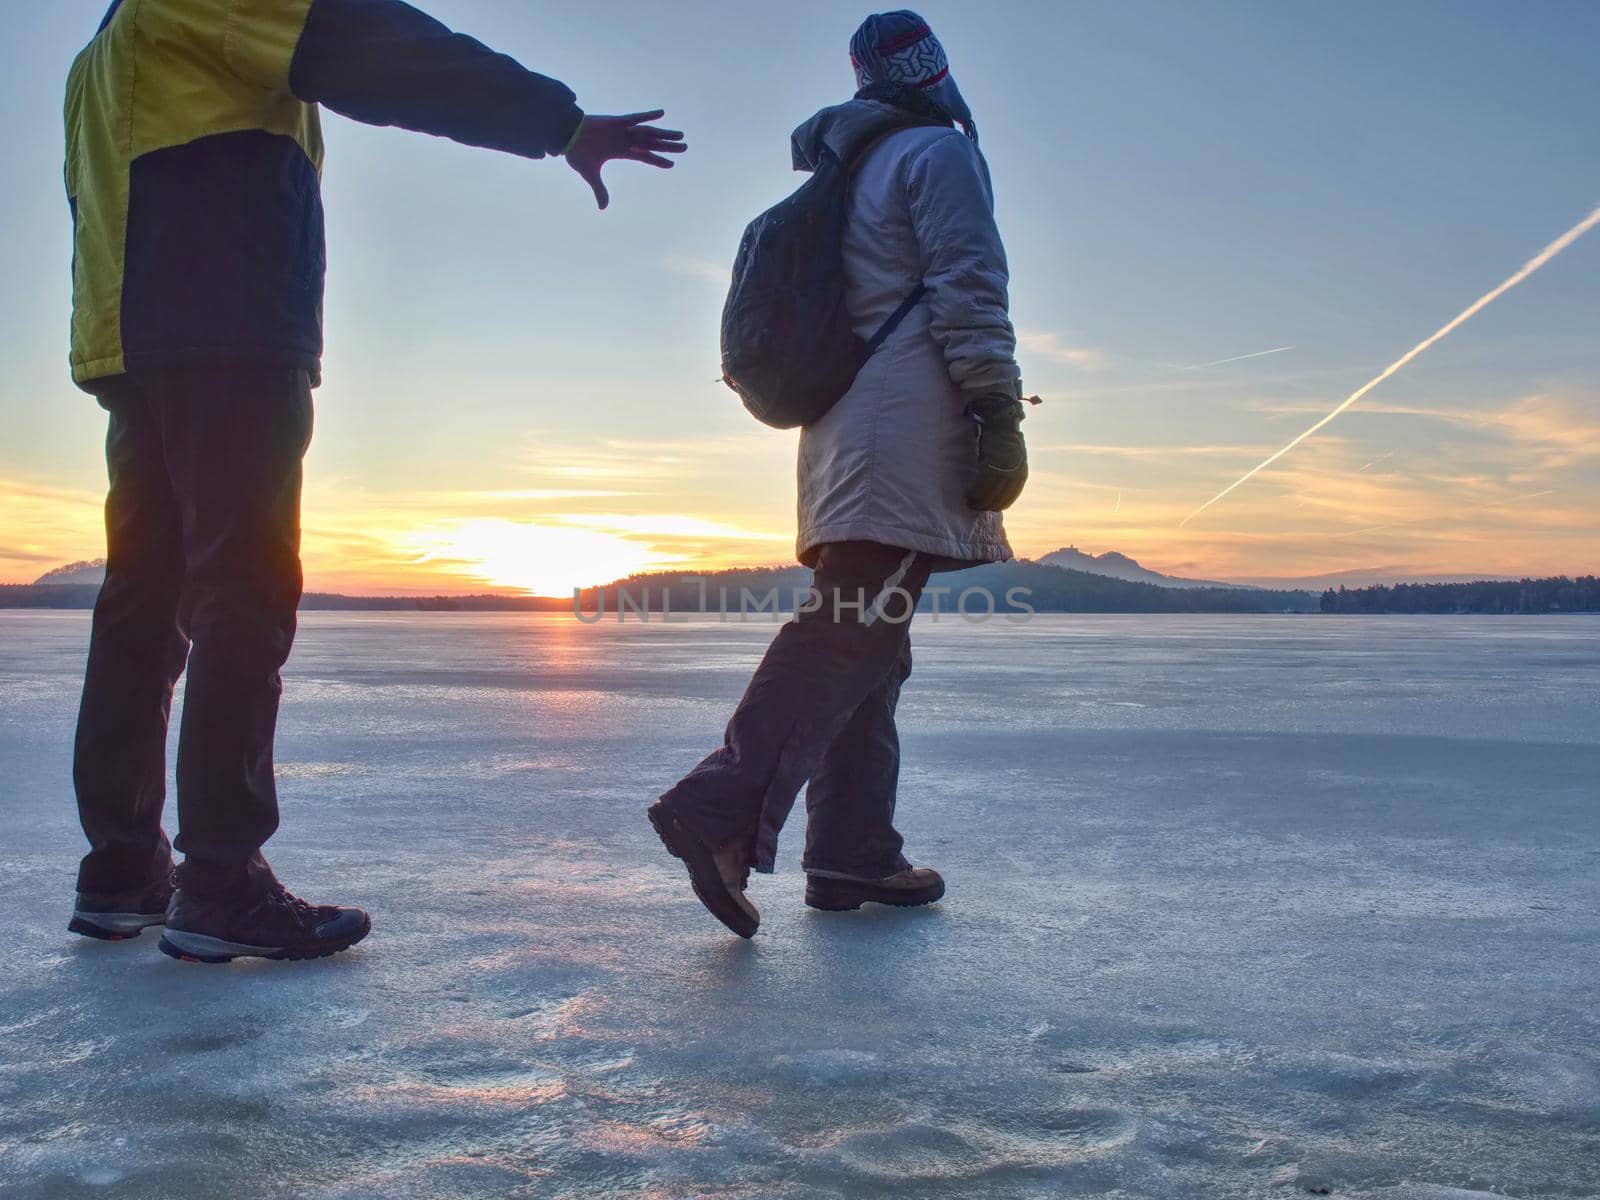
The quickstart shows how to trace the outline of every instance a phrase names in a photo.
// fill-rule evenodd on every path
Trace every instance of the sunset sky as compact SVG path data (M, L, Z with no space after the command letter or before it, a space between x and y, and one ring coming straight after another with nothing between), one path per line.
M1118 549L1161 571L1244 580L1384 567L1397 575L1578 573L1600 569L1600 233L1589 234L1282 459L1180 529L1184 518L1506 277L1600 204L1600 4L1555 0L1193 3L923 2L979 121L1009 250L1024 383L1046 399L1027 419L1034 478L1007 522L1019 553ZM793 436L759 427L719 382L717 324L729 265L745 221L792 189L788 131L853 88L845 47L866 6L837 3L548 4L518 0L431 0L434 15L570 85L592 112L664 107L691 150L672 173L614 163L607 213L560 161L528 162L327 115L328 347L305 497L307 587L350 592L560 591L645 568L782 562L793 556ZM61 183L61 95L66 66L104 12L104 0L12 5L0 92L11 118L0 178L7 204L0 319L6 365L0 391L0 582L27 582L55 565L100 554L104 416L66 374L70 222Z

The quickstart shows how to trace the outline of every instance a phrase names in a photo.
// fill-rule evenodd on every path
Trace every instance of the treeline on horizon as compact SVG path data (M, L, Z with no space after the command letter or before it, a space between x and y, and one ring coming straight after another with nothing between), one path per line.
M1531 614L1557 612L1600 612L1600 580L1591 575L1570 579L1564 576L1516 581L1474 581L1470 582L1376 585L1353 589L1330 589L1321 596L1321 612L1344 614Z
M357 596L334 593L305 592L298 607L306 611L571 611L572 599L516 595L490 594L455 596ZM92 609L99 589L97 584L0 584L0 608L67 609Z
M988 613L991 600L995 613L1056 612L1095 613L1248 613L1317 612L1317 599L1314 592L1219 588L1177 589L1020 560L1011 563L991 564L933 577L929 587L946 589L942 595L924 594L917 611ZM775 594L778 611L792 611L797 592L803 593L810 583L810 571L800 566L773 568L749 568L697 574L678 572L643 574L580 593L582 611L615 617L621 594L626 594L630 615L636 608L651 612L752 612ZM970 593L963 607L961 592Z
M1219 588L1180 589L1123 580L1023 560L935 576L930 586L950 589L942 596L925 595L918 610L975 614L996 613L1045 612L1104 613L1254 613L1317 612L1318 602L1314 592ZM642 613L790 612L810 581L810 571L800 566L736 569L703 573L669 572L642 574L579 592L578 607L585 615L602 611L613 620L624 602L627 617ZM574 611L574 598L492 594L465 596L354 596L309 591L301 600L303 610L348 611ZM42 584L38 585L0 585L0 608L92 608L98 587L91 584ZM961 592L970 593L961 609Z
M1045 612L1096 613L1147 613L1526 614L1600 611L1600 582L1593 576L1513 581L1384 585L1313 592L1239 588L1168 588L1022 560L935 576L931 584L950 590L936 599L940 612L956 614L960 591L973 591L964 609L970 615L987 612L990 597L996 613ZM731 613L789 612L811 579L808 569L792 566L725 570L697 575L680 572L642 574L579 593L579 609L588 616L603 611L607 620L615 620L624 595L625 620L642 614ZM456 596L357 596L308 591L299 607L312 611L574 612L573 598L491 594ZM0 608L91 609L99 588L94 584L0 585ZM931 611L936 598L925 595L918 611Z

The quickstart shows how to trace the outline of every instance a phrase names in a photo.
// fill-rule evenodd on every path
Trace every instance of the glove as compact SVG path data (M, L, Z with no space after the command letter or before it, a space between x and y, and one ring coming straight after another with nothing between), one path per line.
M977 425L977 472L967 495L968 505L975 510L1000 512L1010 507L1018 498L1028 477L1026 448L1020 425L1023 415L1022 403L1012 394L996 394L977 398L968 403L965 412Z

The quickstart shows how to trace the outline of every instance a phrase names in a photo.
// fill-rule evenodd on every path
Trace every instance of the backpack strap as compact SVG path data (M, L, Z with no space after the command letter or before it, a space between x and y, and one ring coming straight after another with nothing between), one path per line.
M894 332L925 295L928 289L925 284L920 283L906 297L867 343L868 354L874 353ZM926 120L914 120L892 126L855 149L841 164L848 175L853 175L872 149L892 135L909 128L940 126L945 123Z
M874 353L893 333L921 300L928 290L925 284L920 284L907 296L867 343L868 354Z

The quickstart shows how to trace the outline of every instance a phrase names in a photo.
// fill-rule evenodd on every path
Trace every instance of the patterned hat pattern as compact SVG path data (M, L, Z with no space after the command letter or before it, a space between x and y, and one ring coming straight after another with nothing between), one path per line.
M910 9L870 15L851 38L850 53L858 90L879 86L918 88L952 120L958 122L975 142L978 138L972 114L950 73L946 52L926 21Z

